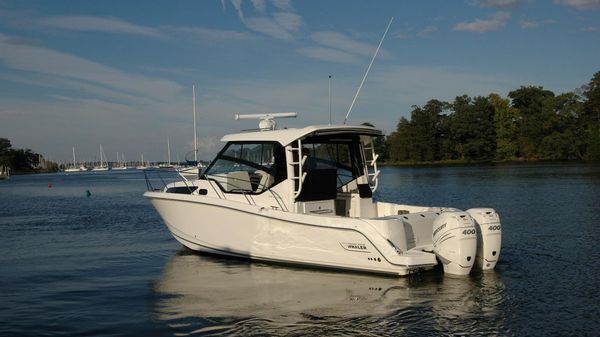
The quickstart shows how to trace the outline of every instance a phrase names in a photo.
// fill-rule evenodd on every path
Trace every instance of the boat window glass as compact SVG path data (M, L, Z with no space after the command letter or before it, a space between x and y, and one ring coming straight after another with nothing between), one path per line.
M304 151L307 156L304 167L305 170L320 170L335 169L337 173L337 188L345 185L356 178L361 175L359 162L361 158L356 156L357 150L359 143L350 138L348 139L322 139L316 138L314 139L309 139L303 143Z
M225 192L242 193L249 193L254 194L261 193L283 180L285 180L285 172L278 172L283 170L277 168L276 162L281 161L285 162L285 155L283 147L277 143L266 142L262 143L230 143L226 146L209 167L204 174L204 177L216 181Z

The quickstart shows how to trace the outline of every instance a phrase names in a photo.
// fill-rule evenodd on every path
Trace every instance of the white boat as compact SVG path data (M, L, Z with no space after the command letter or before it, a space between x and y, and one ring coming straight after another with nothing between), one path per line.
M82 168L77 166L76 161L75 153L75 149L73 146L72 150L73 158L73 166L67 168L63 171L69 173L78 172L83 171L80 169Z
M144 158L142 153L141 156L141 160L140 165L136 166L136 169L140 170L144 170L149 168L149 162L147 165L144 161Z
M6 180L10 178L10 171L9 167L5 166L0 166L0 180Z
M171 162L171 157L170 144L170 140L168 136L167 138L167 163L162 163L157 166L160 168L174 168L174 167Z
M127 170L128 168L125 161L124 156L125 155L121 154L122 157L119 157L119 152L117 152L117 165L112 167L112 170Z
M183 176L188 180L194 180L199 178L201 172L204 167L204 165L199 162L198 162L197 166L187 166L181 167L177 169L178 173Z
M92 168L92 171L108 171L109 169L108 164L105 163L103 159L104 154L103 149L101 143L100 145L100 162L99 166L96 166Z
M332 125L316 125L295 129L276 129L273 117L292 117L295 113L245 116L261 118L260 130L227 135L222 138L226 145L197 180L170 183L161 190L145 192L174 237L185 246L196 251L273 262L395 275L405 275L434 268L440 262L447 274L468 275L474 267L484 270L493 270L499 258L501 246L501 227L498 214L492 208L475 208L463 211L454 208L406 205L373 200L373 193L379 186L379 173L373 138L382 135L379 130L366 126Z

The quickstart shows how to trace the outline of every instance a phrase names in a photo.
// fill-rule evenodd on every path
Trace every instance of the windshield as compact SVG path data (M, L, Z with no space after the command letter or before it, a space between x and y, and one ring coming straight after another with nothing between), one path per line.
M259 143L228 143L214 161L207 169L203 175L204 178L213 180L218 183L222 190L226 192L243 193L261 193L275 185L277 183L285 179L285 166L281 169L281 163L285 164L284 153L283 147L277 143L269 142L263 142Z

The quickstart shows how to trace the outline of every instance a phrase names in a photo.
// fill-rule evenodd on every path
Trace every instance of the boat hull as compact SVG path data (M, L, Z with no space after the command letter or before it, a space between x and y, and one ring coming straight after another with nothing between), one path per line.
M396 275L407 275L422 269L430 269L436 264L435 255L419 251L399 253L369 224L359 219L293 213L231 201L191 195L186 195L158 192L148 192L144 195L150 199L172 234L183 245L193 250L223 255L242 257L256 260Z

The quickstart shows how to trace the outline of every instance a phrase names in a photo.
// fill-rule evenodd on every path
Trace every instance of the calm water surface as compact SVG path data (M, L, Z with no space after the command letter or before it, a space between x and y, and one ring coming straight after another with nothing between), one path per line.
M0 183L0 336L99 336L186 335L385 336L598 336L600 327L600 165L554 164L439 168L384 168L377 198L404 203L468 208L482 206L494 207L501 216L503 227L503 251L495 272L462 277L447 277L439 270L401 279L269 265L194 254L184 249L172 238L149 202L141 196L146 187L143 175L139 171L21 176Z

